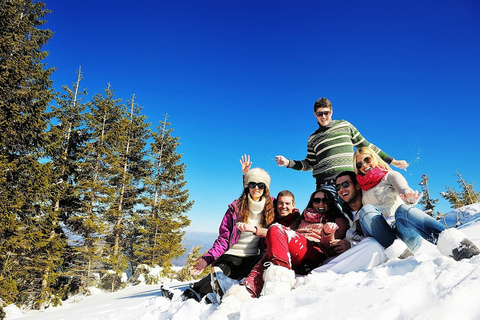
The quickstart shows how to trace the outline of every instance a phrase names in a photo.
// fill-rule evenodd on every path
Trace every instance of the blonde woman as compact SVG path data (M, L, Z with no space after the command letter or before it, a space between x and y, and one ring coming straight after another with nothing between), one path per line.
M379 209L386 220L396 230L396 234L402 241L397 239L385 252L388 258L408 256L408 249L414 252L421 246L421 237L430 242L437 245L442 254L452 257L457 261L480 254L480 250L460 231L454 228L448 230L439 222L419 209L414 207L423 194L410 188L405 178L398 172L392 170L370 147L363 147L356 150L353 159L357 180L363 192L362 203L372 205ZM373 238L377 236L372 233Z

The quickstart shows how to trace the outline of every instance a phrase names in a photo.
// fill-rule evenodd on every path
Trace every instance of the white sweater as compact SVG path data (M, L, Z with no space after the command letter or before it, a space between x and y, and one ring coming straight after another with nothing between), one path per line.
M241 232L239 238L238 242L233 245L226 253L232 255L240 257L245 257L259 254L258 243L261 238L256 236L250 232ZM253 201L249 195L249 215L247 223L256 227L260 227L261 218L261 214L264 208L265 204L265 198L257 202Z
M388 171L381 181L374 187L366 191L363 191L363 195L362 199L363 205L371 204L380 210L389 223L394 217L396 209L405 202L400 198L399 194L403 194L411 191L405 178L397 171Z

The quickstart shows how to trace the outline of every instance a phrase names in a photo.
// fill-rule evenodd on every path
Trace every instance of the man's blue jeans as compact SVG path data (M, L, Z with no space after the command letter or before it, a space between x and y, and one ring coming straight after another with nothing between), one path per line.
M374 238L385 248L389 247L398 236L408 247L408 248L414 252L421 246L421 237L430 242L436 245L439 235L445 228L441 223L414 206L402 205L395 211L395 226L390 226L386 221L379 210L375 207L371 205L365 205L359 212L360 223L365 236L370 236Z
M414 252L418 249L421 243L421 239L420 236L433 244L437 243L439 234L446 228L438 221L414 206L408 205L402 205L395 211L395 220L398 237L407 244L408 247Z

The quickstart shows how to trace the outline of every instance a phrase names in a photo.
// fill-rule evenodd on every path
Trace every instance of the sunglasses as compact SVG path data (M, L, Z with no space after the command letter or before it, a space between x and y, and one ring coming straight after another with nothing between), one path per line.
M342 188L348 188L350 186L350 182L349 181L345 181L343 182L335 185L335 189L337 192Z
M356 167L357 169L361 169L363 164L363 163L370 164L372 162L372 158L368 156L366 157L362 160L356 163Z
M261 182L259 183L253 182L249 182L248 184L248 188L251 189L253 189L257 187L260 189L264 189L265 187L265 183Z
M321 203L326 204L327 204L328 200L327 198L313 198L312 203L317 204Z
M331 113L331 111L319 111L315 113L317 117L325 116L329 116Z

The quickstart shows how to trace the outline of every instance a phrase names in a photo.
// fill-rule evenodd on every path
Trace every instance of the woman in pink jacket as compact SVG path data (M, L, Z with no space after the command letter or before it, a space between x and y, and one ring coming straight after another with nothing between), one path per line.
M245 175L243 183L244 188L241 196L228 206L219 228L219 234L213 245L203 256L199 258L191 269L191 275L198 275L209 265L213 264L221 269L226 276L239 281L246 276L264 254L266 249L265 238L257 234L257 230L263 230L272 224L275 217L273 199L270 195L270 177L267 172L259 168L255 168L248 171ZM210 276L206 276L186 289L181 296L183 300L193 298L199 302L207 294L213 291ZM172 298L172 293L165 292L165 296Z

